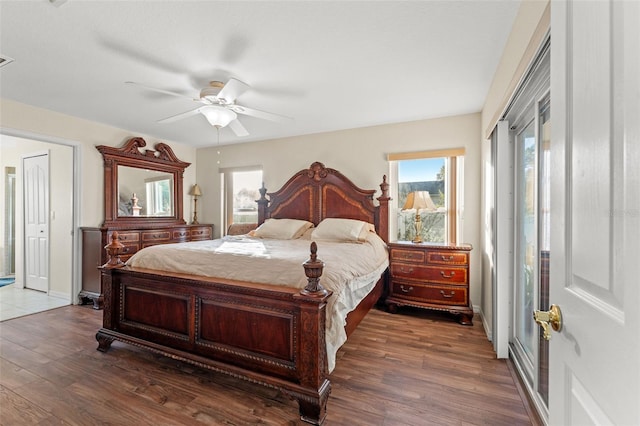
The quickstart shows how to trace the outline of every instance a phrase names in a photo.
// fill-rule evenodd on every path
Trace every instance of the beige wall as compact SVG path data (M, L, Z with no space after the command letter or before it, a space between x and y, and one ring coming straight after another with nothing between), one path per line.
M550 5L549 0L526 0L522 3L500 61L482 111L482 133L483 147L481 151L481 162L483 182L492 183L491 179L486 178L487 174L492 172L489 167L491 150L489 138L493 129L503 113L509 101L544 40L550 28ZM493 325L492 320L492 274L491 251L493 247L486 233L482 231L480 244L478 250L482 265L482 291L481 310L486 331L490 339ZM491 201L483 197L479 214L479 221L484 224L492 215L491 208ZM483 187L481 190L483 194L490 192L490 188Z
M276 191L297 171L308 168L312 162L319 161L343 173L361 188L379 190L374 198L380 195L379 188L383 175L390 173L386 155L392 152L406 152L459 147L466 148L464 194L465 212L463 230L463 240L477 248L479 243L480 173L480 113L459 116L355 129L249 143L198 149L197 179L205 195L200 199L198 215L202 223L220 224L220 175L217 168L262 165L265 184L269 191ZM474 305L479 304L481 295L480 279L481 275L478 251L474 250L471 257L472 266L471 279L471 298ZM216 229L216 235L220 235L220 229Z
M523 0L515 20L507 42L494 76L482 110L482 124L483 138L488 139L496 123L504 111L509 101L550 28L550 0Z
M5 150L5 141L15 140L6 135L21 136L16 141L18 146L31 144L31 140L53 142L44 145L56 152L64 145L68 151L74 149L68 146L75 146L78 151L79 164L80 210L78 221L78 226L100 226L104 220L103 185L103 164L101 155L94 147L98 145L121 146L129 137L140 136L146 140L148 148L152 148L159 140L154 138L107 126L97 123L15 102L7 99L0 99L0 137L3 142L0 148L0 163L6 164L5 158L10 158L10 152ZM71 286L72 269L67 258L73 255L70 245L65 242L62 246L70 248L63 254L58 252L58 239L66 239L64 233L69 229L62 227L59 235L58 227L54 227L51 236L52 247L56 247L52 252L52 264L60 255L65 258L55 265L65 265L66 271L56 272L56 279L51 281L52 290L61 286ZM184 176L185 189L195 182L196 149L185 145L169 141L162 141L169 144L179 159L194 164L186 169ZM51 197L52 209L60 196L67 200L72 194L72 188L65 186L52 188ZM61 202L65 207L56 208L56 217L71 213L72 208L67 201ZM60 163L56 159L55 168L64 167L66 173L73 173L73 167L67 161ZM189 198L184 195L185 219L191 215ZM4 185L2 181L0 199L4 200ZM22 229L16 228L16 237L22 235ZM1 227L0 241L4 240L4 231ZM72 301L79 289L72 290ZM4 164L1 169L4 174ZM18 187L20 181L18 172ZM21 240L18 245L22 246Z

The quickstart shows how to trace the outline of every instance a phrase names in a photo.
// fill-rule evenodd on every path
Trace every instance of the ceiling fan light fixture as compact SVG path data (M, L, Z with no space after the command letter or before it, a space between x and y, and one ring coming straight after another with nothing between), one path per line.
M230 110L222 107L212 106L201 108L201 113L205 116L207 120L212 126L219 127L224 127L237 118L237 114Z

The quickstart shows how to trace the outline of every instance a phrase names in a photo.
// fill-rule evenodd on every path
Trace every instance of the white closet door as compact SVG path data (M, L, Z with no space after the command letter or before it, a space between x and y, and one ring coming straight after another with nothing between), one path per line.
M47 292L49 287L49 159L47 154L30 157L24 157L23 162L24 192L25 253L26 281L26 288Z

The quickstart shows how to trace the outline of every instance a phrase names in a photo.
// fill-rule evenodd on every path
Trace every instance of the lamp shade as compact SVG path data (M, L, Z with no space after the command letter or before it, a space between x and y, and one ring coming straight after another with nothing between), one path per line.
M237 114L229 109L218 106L213 105L207 106L201 108L201 112L206 118L211 125L217 127L223 127L227 126L230 122L237 118Z
M198 184L194 184L191 188L189 192L189 195L196 196L201 196L202 194L202 192Z
M431 210L436 210L436 206L430 196L428 191L415 191L408 194L403 210L408 210L413 209L418 210L422 209Z

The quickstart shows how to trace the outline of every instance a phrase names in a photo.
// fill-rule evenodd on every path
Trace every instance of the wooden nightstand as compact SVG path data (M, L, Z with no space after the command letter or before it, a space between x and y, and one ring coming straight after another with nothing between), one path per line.
M472 246L468 245L453 246L399 241L388 244L390 251L390 273L391 277L388 295L385 302L390 312L395 313L398 306L410 306L445 311L458 315L459 322L464 325L472 325L473 310L470 304L469 291L469 256Z

